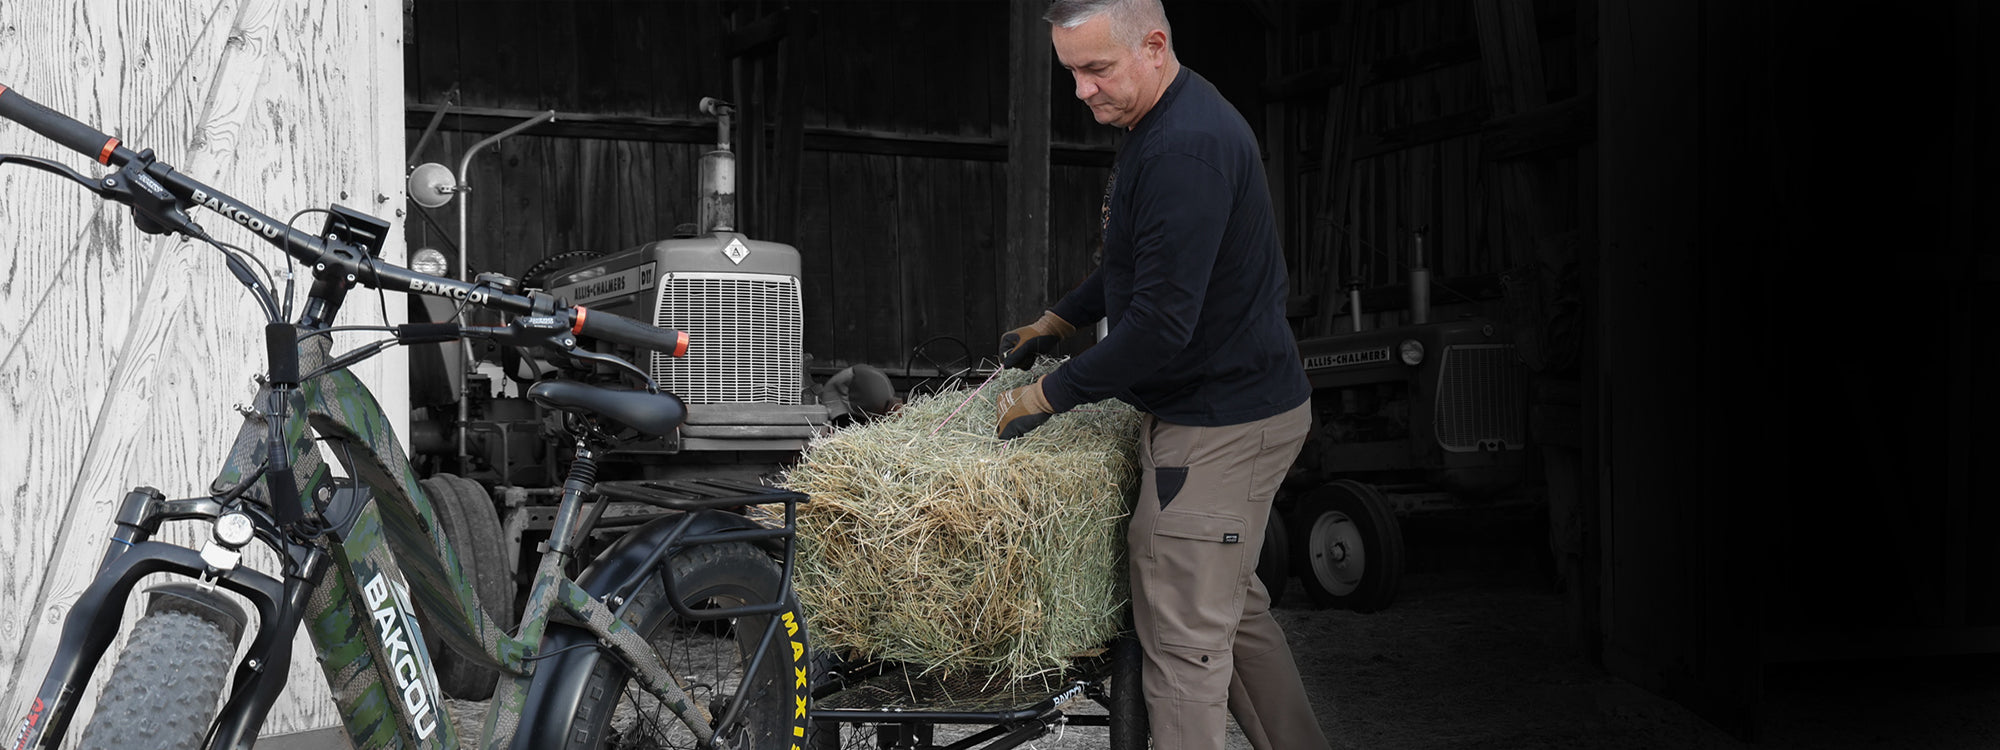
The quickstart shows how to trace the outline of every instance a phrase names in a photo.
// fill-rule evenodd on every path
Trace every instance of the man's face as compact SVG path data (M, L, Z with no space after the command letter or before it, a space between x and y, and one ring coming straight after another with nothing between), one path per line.
M1161 87L1161 67L1164 62L1164 48L1150 36L1135 47L1115 39L1109 15L1101 14L1074 28L1052 27L1052 37L1058 60L1071 72L1076 83L1075 96L1089 106L1098 123L1126 128L1134 126L1157 100Z

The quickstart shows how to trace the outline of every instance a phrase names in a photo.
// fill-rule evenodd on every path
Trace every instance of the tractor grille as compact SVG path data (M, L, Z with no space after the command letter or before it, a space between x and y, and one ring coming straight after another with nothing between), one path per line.
M655 353L650 366L657 382L692 404L741 403L800 404L802 388L802 313L798 279L782 275L714 273L670 273L661 280L655 317L655 324L688 332L690 339L687 355L678 359Z
M1439 369L1435 428L1439 444L1447 451L1476 451L1497 441L1509 450L1525 446L1526 427L1527 373L1512 345L1452 345L1445 348Z

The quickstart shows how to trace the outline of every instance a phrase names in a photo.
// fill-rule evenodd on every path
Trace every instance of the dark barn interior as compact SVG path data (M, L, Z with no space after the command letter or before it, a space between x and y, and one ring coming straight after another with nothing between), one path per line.
M1259 133L1290 269L1292 321L1301 340L1411 323L1412 257L1429 268L1429 317L1498 320L1529 374L1515 407L1531 430L1540 494L1565 534L1552 566L1564 577L1569 644L1611 674L1677 701L1736 737L1753 742L1787 670L1878 660L1976 660L2000 652L2000 506L1990 474L2000 339L1988 304L2000 298L2000 252L1990 220L2000 193L2000 6L1971 0L1884 5L1841 0L1165 0L1181 61L1214 81ZM475 153L466 174L469 271L511 274L670 237L697 217L697 163L717 138L702 97L734 102L740 231L800 250L808 369L821 379L853 363L878 366L902 388L988 355L999 332L1029 320L1092 270L1100 197L1119 135L1092 122L1049 52L1041 0L732 0L561 2L407 0L406 97L411 162L457 163L472 145L548 110L556 116ZM409 248L458 249L455 209L411 210Z

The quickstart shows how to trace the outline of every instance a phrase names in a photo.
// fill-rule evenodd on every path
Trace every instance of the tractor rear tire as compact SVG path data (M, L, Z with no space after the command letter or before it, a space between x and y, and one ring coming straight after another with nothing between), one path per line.
M515 619L514 604L516 587L510 574L496 509L487 492L477 482L450 474L439 474L420 481L438 517L439 527L457 554L463 578L473 585L475 594L487 618L503 630L511 630ZM486 700L492 696L500 675L446 645L439 631L444 625L416 605L421 627L431 636L425 638L441 689L450 697L466 700Z

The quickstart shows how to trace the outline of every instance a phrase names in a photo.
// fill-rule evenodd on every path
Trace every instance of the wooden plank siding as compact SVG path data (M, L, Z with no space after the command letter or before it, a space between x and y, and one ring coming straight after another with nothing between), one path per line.
M138 233L125 212L35 171L0 169L0 267L0 475L10 499L0 510L0 656L0 714L24 716L24 701L40 683L62 623L104 551L111 513L128 488L149 484L176 498L204 494L241 421L229 408L254 393L251 375L262 370L261 315L210 249ZM277 216L338 202L394 221L403 202L400 58L402 23L397 3L310 4L231 0L160 4L144 0L30 1L0 3L0 68L9 87L156 154L183 172ZM267 734L335 726L326 684L301 632L288 686L265 726ZM385 356L358 369L395 420L407 411L401 359ZM0 152L40 155L93 172L94 165L11 123L0 122ZM286 265L278 253L212 213L195 216L221 240L241 245L281 273ZM373 293L351 297L346 323L381 322ZM100 667L71 729L80 734L111 662ZM208 532L189 524L170 524L159 538L197 544ZM269 554L249 554L248 563L272 571ZM348 349L362 340L341 335L335 348ZM401 259L401 241L391 241L387 256Z
M787 223L749 206L738 217L748 235L798 246L803 259L807 351L821 371L864 362L900 372L927 340L933 356L987 355L1000 331L1019 323L1000 314L1007 285L1005 270L1006 0L941 3L890 2L794 3L794 12L810 14L797 72L768 63L766 75L799 75L805 137L796 186L798 205ZM726 45L730 32L723 2L450 2L419 0L411 13L414 43L407 55L408 138L414 140L455 84L460 97L419 159L455 166L466 148L528 114L555 108L559 119L493 145L472 159L469 266L517 275L541 258L578 249L609 253L670 236L678 224L693 223L699 155L713 147L713 122L695 109L701 96L734 96ZM1048 294L1061 294L1080 280L1095 246L1102 186L1117 133L1095 123L1072 95L1068 73L1051 64L1053 172L1073 171L1052 189L1049 251ZM409 243L451 251L457 232L455 206L409 222ZM773 199L739 170L739 199ZM775 127L778 113L765 111L765 127ZM788 237L766 228L791 224ZM1260 64L1241 79L1259 81Z
M1007 89L1008 93L1006 182L1003 197L1006 243L999 275L1004 284L1000 300L1000 316L1007 320L1024 321L1038 319L1052 297L1047 281L1050 263L1049 238L1051 121L1052 95L1045 83L1054 68L1050 61L1049 25L1040 18L1043 6L1035 0L1010 0L1008 7Z
M1499 213L1501 191L1506 190L1481 131L1494 115L1484 79L1472 3L1465 0L1412 0L1378 4L1366 22L1358 76L1361 93L1352 208L1324 207L1322 142L1327 126L1326 90L1348 75L1338 67L1342 29L1333 10L1307 15L1262 89L1265 96L1288 103L1284 137L1275 140L1291 150L1282 159L1288 204L1282 209L1296 293L1312 294L1329 274L1345 286L1356 264L1364 291L1405 284L1413 232L1424 228L1427 260L1435 283L1471 289L1493 285L1472 283L1537 260L1534 242L1508 237L1508 219ZM1563 100L1576 95L1574 1L1537 2L1548 99ZM1561 149L1531 155L1532 162L1521 167L1547 175L1555 186L1549 201L1555 218L1532 234L1541 242L1577 232L1581 219L1575 207L1588 202L1579 192L1576 159ZM1309 240L1328 224L1341 236L1330 252L1316 250ZM1391 324L1400 319L1400 303L1393 303L1378 319ZM1433 302L1447 305L1461 296L1437 288Z

